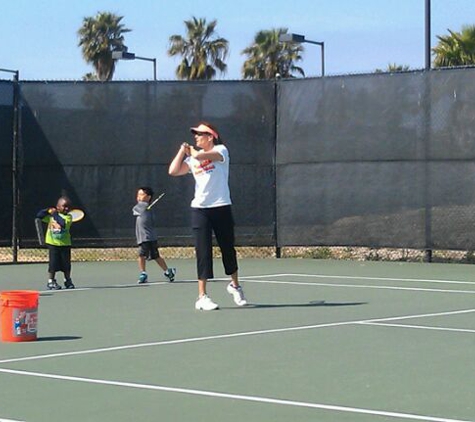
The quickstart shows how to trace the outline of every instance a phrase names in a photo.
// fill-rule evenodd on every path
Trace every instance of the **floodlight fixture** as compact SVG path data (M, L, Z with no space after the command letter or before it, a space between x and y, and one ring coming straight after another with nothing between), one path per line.
M304 35L297 34L293 33L283 33L279 35L279 41L289 43L306 43L319 45L321 48L321 76L323 77L325 75L325 71L324 48L324 42L313 41L311 40L307 40Z
M141 60L153 62L153 78L155 81L157 80L156 75L156 58L152 58L136 56L134 53L131 53L125 50L120 50L122 51L113 51L112 54L112 59L115 60Z

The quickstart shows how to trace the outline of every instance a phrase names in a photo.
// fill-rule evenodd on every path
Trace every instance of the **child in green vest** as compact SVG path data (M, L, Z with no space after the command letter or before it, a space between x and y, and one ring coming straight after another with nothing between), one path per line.
M36 217L48 224L45 238L45 242L49 251L48 278L47 287L50 290L57 290L61 289L55 278L56 272L62 271L64 275L64 285L66 289L74 289L75 287L71 278L71 240L70 229L72 222L72 216L68 213L71 207L71 203L68 197L63 196L58 199L56 207L47 208L39 211Z

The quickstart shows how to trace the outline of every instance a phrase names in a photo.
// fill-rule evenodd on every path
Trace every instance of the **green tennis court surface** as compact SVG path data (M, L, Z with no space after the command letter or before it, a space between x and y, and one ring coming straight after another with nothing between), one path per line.
M171 260L168 264L178 267L177 282L167 284L158 266L148 264L150 285L136 286L137 266L135 262L99 263L73 263L73 278L77 290L45 292L46 264L0 266L0 290L40 289L38 341L18 343L0 343L0 420L37 422L66 421L276 421L362 422L403 421L475 421L474 387L475 351L475 269L468 265L329 261L296 259L240 260L241 279L250 306L237 308L226 290L226 280L221 278L209 283L208 293L220 306L220 311L202 312L193 310L197 287L195 281L195 263L191 260ZM221 263L216 261L216 277L223 277Z

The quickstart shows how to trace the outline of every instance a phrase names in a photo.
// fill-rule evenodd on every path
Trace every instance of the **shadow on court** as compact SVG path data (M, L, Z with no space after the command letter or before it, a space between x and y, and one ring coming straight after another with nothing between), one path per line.
M137 284L115 285L91 286L84 286L86 287L77 286L75 290L98 290L119 289L127 289L144 288L148 286L152 286L158 284L168 284L168 282L150 282L145 284ZM66 291L67 289L63 288L58 291L52 292L41 292L40 295L42 297L48 297L54 296L55 293ZM72 292L72 289L69 291Z
M83 338L79 336L50 336L48 337L38 337L36 341L43 342L66 341L77 340L79 340Z
M277 308L296 308L319 307L327 307L350 306L358 306L367 304L367 302L344 302L334 303L322 301L311 301L307 303L299 303L277 304L251 303L250 303L245 307L243 308L248 309L254 309Z

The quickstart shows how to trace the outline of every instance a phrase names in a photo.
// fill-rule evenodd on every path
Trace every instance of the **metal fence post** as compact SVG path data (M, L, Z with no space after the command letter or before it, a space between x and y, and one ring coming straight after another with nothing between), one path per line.
M273 189L274 205L274 231L275 253L275 258L281 258L281 249L278 245L278 238L277 215L277 140L278 118L278 77L274 81L274 138L273 136L274 144L273 171L274 173Z
M20 93L19 84L19 71L16 71L14 75L13 106L13 128L12 151L12 203L13 207L12 220L12 259L13 263L18 263L18 243L19 237L18 233L19 217L19 139L20 136L19 131L20 128L19 123L19 97Z

